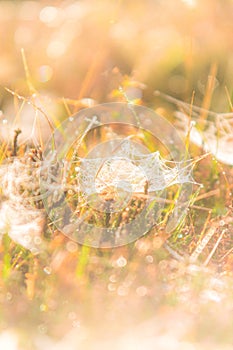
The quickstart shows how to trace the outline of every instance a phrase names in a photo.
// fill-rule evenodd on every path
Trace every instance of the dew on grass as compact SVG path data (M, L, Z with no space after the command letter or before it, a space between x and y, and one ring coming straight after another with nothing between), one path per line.
M44 272L48 275L50 275L52 272L52 268L50 266L46 266L44 269Z

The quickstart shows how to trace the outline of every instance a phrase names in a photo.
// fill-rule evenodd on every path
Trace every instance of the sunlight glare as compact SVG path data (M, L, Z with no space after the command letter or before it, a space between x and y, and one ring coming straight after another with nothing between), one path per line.
M188 6L188 7L193 8L197 6L197 1L195 0L182 0L183 3Z

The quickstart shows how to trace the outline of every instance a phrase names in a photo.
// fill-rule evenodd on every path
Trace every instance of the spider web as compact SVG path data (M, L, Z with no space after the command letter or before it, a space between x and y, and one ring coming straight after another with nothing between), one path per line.
M94 193L100 193L110 187L117 187L128 192L139 193L143 193L146 187L148 192L154 192L163 190L175 184L181 184L190 182L193 183L194 181L191 174L192 168L192 160L178 162L172 161L168 161L162 158L159 151L152 153L144 154L138 150L127 138L122 141L120 146L116 152L111 157L97 158L78 158L75 162L76 164L75 169L77 176L77 186L76 190L83 193L88 196Z
M208 112L212 118L212 120L204 120L204 130L200 131L198 127L199 123L197 114L194 111L192 114L192 126L190 131L189 126L190 121L188 116L185 113L177 111L175 114L177 119L176 125L182 129L186 134L189 133L191 142L202 148L207 152L211 152L216 158L218 160L226 164L233 165L233 154L232 150L233 146L233 113L225 114L220 114Z
M1 192L0 211L0 236L6 233L16 242L35 253L40 251L42 242L41 237L45 221L44 211L36 208L35 203L41 199L41 195L38 194L39 188L40 164L31 162L30 163L26 157L16 158L7 159L0 167L0 188Z

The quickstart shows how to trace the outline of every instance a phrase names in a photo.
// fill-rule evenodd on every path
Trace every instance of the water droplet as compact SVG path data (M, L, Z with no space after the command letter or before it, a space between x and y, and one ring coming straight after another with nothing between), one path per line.
M67 251L71 252L69 253L74 253L78 250L78 246L77 243L73 242L74 241L69 241L68 243L67 241L66 247Z
M108 286L108 291L112 292L116 291L116 285L112 283L109 283Z
M121 256L117 259L116 264L118 267L122 267L126 266L127 262L127 260L122 256Z
M52 270L50 266L46 266L44 269L44 272L48 275L50 275L52 272Z
M115 283L117 282L117 279L115 274L114 274L110 276L109 279L110 282Z
M34 239L34 243L37 245L40 245L42 243L42 239L38 236L37 235Z
M153 263L153 256L149 255L147 255L145 259L147 263Z

